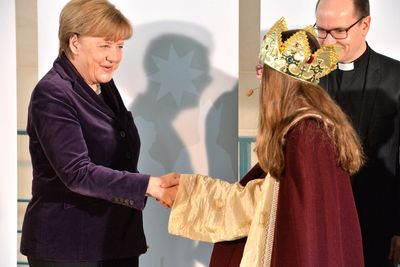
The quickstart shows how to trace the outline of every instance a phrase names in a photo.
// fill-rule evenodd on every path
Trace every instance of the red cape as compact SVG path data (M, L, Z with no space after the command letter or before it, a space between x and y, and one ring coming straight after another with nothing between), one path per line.
M329 267L364 267L361 240L361 234L349 177L336 163L336 155L332 143L324 130L320 129L320 124L311 118L300 122L288 133L285 154L286 166L280 181L280 189L271 267L281 267L285 266L298 267L320 266ZM236 241L216 243L214 247L209 267L239 267L246 239L241 239ZM250 180L265 176L265 174L257 163L241 181L244 185Z

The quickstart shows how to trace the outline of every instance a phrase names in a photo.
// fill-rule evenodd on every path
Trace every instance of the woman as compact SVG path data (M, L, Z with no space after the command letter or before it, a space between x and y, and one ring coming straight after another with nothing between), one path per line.
M138 133L131 114L124 105L112 78L121 60L124 41L132 36L132 28L128 20L111 4L104 0L72 0L63 9L60 15L59 36L59 55L52 68L38 83L32 94L29 109L27 130L29 135L33 171L32 198L26 210L22 231L21 252L28 256L30 267L51 266L57 267L96 266L129 267L138 266L138 257L147 250L142 221L142 210L145 205L147 195L157 198L166 206L171 205L171 192L176 189L162 188L158 185L164 180L170 184L174 184L175 174L166 175L161 179L145 174L139 174L137 168L140 145Z
M281 18L265 36L260 54L260 58L264 65L261 87L260 104L260 116L256 147L257 155L261 168L268 174L265 178L251 181L244 187L238 183L233 185L201 175L181 175L179 190L170 216L169 227L170 233L210 242L238 239L247 236L243 257L235 262L231 262L229 266L241 266L307 267L315 266L336 267L340 266L357 267L363 266L361 238L359 225L351 188L349 176L359 169L363 161L363 153L357 136L345 115L321 87L317 85L319 78L327 74L336 67L337 58L335 46L319 47L318 42L312 34L306 30L287 31L285 20Z

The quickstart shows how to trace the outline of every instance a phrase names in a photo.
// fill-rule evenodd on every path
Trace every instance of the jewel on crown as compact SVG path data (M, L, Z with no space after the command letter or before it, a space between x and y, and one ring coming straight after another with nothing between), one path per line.
M285 18L280 18L273 26L264 37L263 40L259 56L260 60L272 68L278 71L307 82L318 83L320 78L326 75L336 69L340 48L336 45L329 45L323 46L313 53L311 51L306 32L308 32L315 36L315 32L312 26L308 26L290 36L285 42L282 42L282 32L288 31Z

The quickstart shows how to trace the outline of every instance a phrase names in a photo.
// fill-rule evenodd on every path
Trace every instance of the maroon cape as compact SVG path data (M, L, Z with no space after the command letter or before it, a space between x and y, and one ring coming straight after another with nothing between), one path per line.
M288 133L285 152L286 166L281 181L271 266L276 267L288 266L295 267L309 267L313 266L336 267L364 267L362 251L361 234L349 177L336 163L336 155L332 143L318 122L313 119L307 119L300 122ZM235 241L216 243L211 256L210 267L238 267L242 256L246 238ZM257 163L241 181L244 186L250 180L264 176L265 174Z

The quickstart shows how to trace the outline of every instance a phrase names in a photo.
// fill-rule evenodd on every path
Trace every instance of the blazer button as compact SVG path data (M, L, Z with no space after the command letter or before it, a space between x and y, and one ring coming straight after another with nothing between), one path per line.
M126 135L125 131L121 130L120 132L120 136L123 138L127 137L126 136Z

